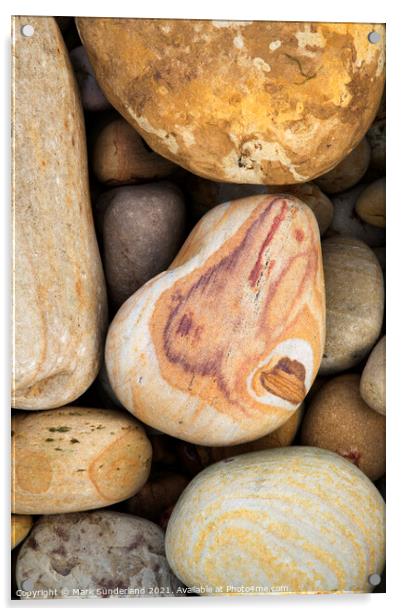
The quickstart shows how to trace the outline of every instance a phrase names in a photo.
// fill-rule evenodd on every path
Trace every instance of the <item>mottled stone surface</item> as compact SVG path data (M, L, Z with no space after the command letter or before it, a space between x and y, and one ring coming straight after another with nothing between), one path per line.
M11 549L13 549L23 541L28 534L32 527L33 521L32 516L28 515L17 515L11 514Z
M72 598L94 599L99 598L134 598L140 596L167 596L175 593L179 583L171 571L165 557L163 532L157 525L145 519L113 511L98 511L60 515L43 516L37 523L29 539L24 543L18 556L16 577L18 588L26 593L37 591L37 596L28 596L23 592L21 599L37 598L61 599ZM42 593L50 589L57 590L57 596L43 597Z
M355 591L371 592L367 572L382 574L385 552L385 506L380 494L370 480L358 469L340 456L328 451L307 447L291 447L247 454L225 460L209 467L193 479L180 498L170 518L166 534L166 555L173 570L185 584L211 586L207 594L241 594L240 586L251 587L247 594L292 593L304 592L311 593Z
M229 201L254 195L278 193L290 194L297 197L310 207L315 214L321 235L325 232L331 223L333 215L333 206L331 201L320 189L317 185L312 182L303 184L283 186L272 186L215 182L189 174L184 183L186 192L190 198L190 206L193 217L198 219L214 206Z
M358 215L363 221L376 227L385 228L386 224L386 182L385 178L381 178L366 187L358 197L356 203L356 211Z
M383 90L385 33L383 25L340 23L255 22L143 19L80 18L76 19L79 32L101 86L114 106L141 134L153 150L200 176L228 182L268 184L288 184L308 181L330 170L358 144L374 119ZM376 45L369 43L368 35L373 29L381 35Z
M360 219L355 210L356 204L359 197L367 185L361 184L343 193L332 197L333 207L333 216L331 224L328 230L328 234L333 235L348 235L360 240L372 247L383 246L385 243L385 233L383 229L374 226Z
M360 392L362 397L369 406L376 411L384 415L386 414L386 339L384 335L373 349L368 359L361 376L360 387Z
M361 397L359 389L360 379L359 374L347 374L332 379L325 384L313 398L304 416L301 431L301 444L330 450L341 455L355 465L373 481L377 480L384 474L386 462L385 418L370 408Z
M181 191L173 184L166 182L160 182L139 186L121 187L110 192L109 198L105 194L103 200L108 198L109 202L106 208L103 221L104 266L111 301L118 307L145 283L168 267L177 253L183 240L185 217L185 205Z
M170 161L151 151L136 130L122 118L109 122L99 133L94 145L93 158L93 166L94 172L100 182L111 185L134 184L164 178L170 175L177 167Z
M21 27L28 19L15 16L13 24L14 97L13 102L13 256L14 260L13 291L14 311L12 405L18 408L30 410L53 408L75 400L87 389L97 374L100 364L106 320L106 299L104 279L94 229L88 190L87 167L84 127L78 91L60 32L53 18L28 18L35 30L31 38L21 35Z
M326 337L324 353L319 374L329 374L342 371L358 364L369 352L378 338L382 326L384 310L384 283L381 267L373 251L362 242L353 238L341 236L325 240L322 244L326 300Z
M136 493L146 481L150 472L152 449L143 429L129 414L122 411L76 407L66 407L59 409L35 413L18 414L12 418L12 509L13 513L34 514L62 513L103 507L128 498Z
M319 232L315 218L310 209L295 197L279 195L262 195L230 202L213 208L195 227L168 270L149 281L121 306L110 327L106 345L106 365L112 387L122 404L146 424L189 442L213 446L237 444L259 438L285 423L303 400L313 381L322 357L325 326L324 291Z
M370 162L371 150L368 140L364 138L338 165L330 171L316 179L316 182L321 189L329 194L342 192L352 187L361 180L368 168Z

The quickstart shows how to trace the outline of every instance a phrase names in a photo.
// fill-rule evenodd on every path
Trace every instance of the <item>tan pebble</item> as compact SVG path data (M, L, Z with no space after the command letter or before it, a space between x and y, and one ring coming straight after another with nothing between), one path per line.
M111 185L130 184L164 178L171 174L176 166L170 161L151 151L136 130L129 125L124 119L117 119L106 125L100 132L95 142L93 154L93 167L95 174L100 182Z
M12 512L22 514L39 514L60 513L99 508L127 499L138 491L146 481L150 471L152 449L143 429L129 414L118 411L77 407L64 407L55 410L15 415L12 420L13 437L12 448Z
M355 208L357 213L362 220L376 227L385 228L386 224L386 183L385 178L381 178L369 185L358 197Z
M347 369L359 363L371 350L381 331L384 309L384 286L382 270L373 251L361 241L350 237L339 236L324 240L322 244L326 298L326 339L324 353L320 369L320 375L330 374Z
M301 444L331 450L341 455L352 462L373 481L384 475L386 462L385 451L385 418L371 409L361 397L359 388L360 382L360 376L356 374L347 374L335 378L326 383L313 398L304 416L301 431Z
M386 415L386 339L384 335L373 349L368 359L365 367L361 376L360 389L361 396L370 407L379 413Z

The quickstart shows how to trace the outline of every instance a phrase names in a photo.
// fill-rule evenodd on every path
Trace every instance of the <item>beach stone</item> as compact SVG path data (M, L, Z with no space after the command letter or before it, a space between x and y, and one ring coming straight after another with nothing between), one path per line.
M352 462L374 482L384 474L386 465L385 418L370 408L360 395L360 374L346 374L332 379L325 384L312 399L303 419L301 431L301 444L329 450L339 454Z
M386 339L384 335L376 345L371 352L361 376L360 387L360 393L365 402L374 410L384 415L386 414Z
M121 117L109 123L100 131L94 144L93 157L93 166L94 172L99 181L105 184L113 185L141 183L147 181L161 179L167 177L176 169L176 165L152 151L136 130Z
M381 178L366 187L358 197L356 203L356 211L358 215L363 221L376 227L385 228L386 224L386 182L385 178Z
M185 218L185 204L180 190L173 184L166 182L161 182L141 186L121 187L110 192L110 200L104 216L103 227L104 259L106 276L111 300L114 305L119 306L145 283L168 267L180 248L183 238Z
M24 37L20 30L26 22L26 17L13 17L14 94L13 103L13 150L14 172L13 190L14 252L14 286L13 290L14 330L12 405L17 408L31 410L54 408L77 399L92 383L100 367L107 316L105 283L95 233L88 189L87 160L84 126L79 93L60 31L54 19L49 17L30 17L29 22L35 29L32 37Z
M373 121L380 102L384 82L385 30L382 24L346 23L318 23L149 19L117 19L78 17L76 22L83 43L86 48L99 83L113 105L142 136L153 150L197 175L214 180L247 184L269 184L282 185L306 182L327 172L342 160L362 139ZM375 46L367 37L373 30L380 36Z
M330 374L344 370L356 365L369 353L381 332L384 310L384 286L382 270L374 253L366 244L354 238L341 236L326 239L322 244L326 300L326 338L324 354L320 368L320 374Z
M324 340L324 297L319 230L312 210L295 197L280 195L260 195L221 204L208 212L194 228L169 268L142 287L123 305L111 323L106 344L106 366L113 391L124 406L146 424L191 443L213 446L232 445L256 439L273 431L288 420L304 399L315 377L322 356Z
M385 230L365 222L360 219L355 210L356 203L360 195L368 185L361 184L348 191L332 196L333 210L333 216L331 224L327 231L328 235L349 235L364 242L371 247L383 246L385 243Z
M316 182L321 189L329 194L342 192L352 187L360 181L366 172L370 163L371 149L368 141L365 137L353 150L332 169L328 172L320 177L316 178Z
M21 599L65 599L134 598L144 596L156 596L155 587L159 590L159 596L174 595L179 585L166 560L164 546L164 533L156 524L142 518L115 511L99 510L99 511L42 516L36 524L28 540L22 545L17 561L16 574L18 589L22 592ZM58 594L45 594L50 589Z
M73 67L80 91L81 99L84 109L94 112L106 110L112 108L99 86L94 75L93 70L85 49L82 45L73 49L70 53L70 59Z

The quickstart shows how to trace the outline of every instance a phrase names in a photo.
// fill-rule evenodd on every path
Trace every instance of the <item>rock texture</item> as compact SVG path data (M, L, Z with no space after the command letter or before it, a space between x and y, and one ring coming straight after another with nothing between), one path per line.
M13 59L14 81L13 114L13 235L14 259L13 288L13 358L12 403L14 407L30 410L53 408L75 400L85 391L94 379L100 366L106 320L106 299L104 279L93 224L88 188L85 136L80 100L73 74L59 29L53 18L30 17L29 23L35 28L31 38L22 36L21 29L27 18L13 17Z
M154 588L160 589L159 596L174 595L179 583L170 570L165 556L163 531L149 520L113 511L97 511L97 512L44 516L37 523L30 537L23 545L18 557L16 574L18 587L22 594L21 599L60 599L134 598L146 595L155 596ZM56 595L42 596L50 589L56 591Z
M385 31L383 25L339 23L241 22L234 21L80 18L76 20L80 35L101 86L116 109L138 130L153 150L200 176L227 182L267 184L290 184L308 181L330 170L358 144L374 119L382 94L384 79L384 53ZM380 34L380 41L375 45L369 42L368 35L373 29Z
M114 120L105 126L99 133L94 145L93 158L93 166L94 172L100 182L111 185L128 184L134 184L167 177L177 168L172 162L151 151L136 130L122 118Z
M373 349L368 359L361 376L360 387L360 393L365 402L374 410L384 415L386 414L386 339L384 335Z
M310 209L296 198L268 195L247 198L220 205L209 212L193 230L168 270L148 282L121 307L109 328L105 357L111 386L123 405L148 425L189 442L213 446L235 444L255 439L274 430L287 421L303 400L315 377L322 355L325 325L324 292L319 233L315 218Z
M329 374L342 371L358 364L369 352L380 335L384 311L384 286L382 269L373 251L362 242L353 238L341 237L329 238L322 243L326 299L326 337L324 353L319 374Z
M324 191L331 194L344 191L352 187L360 181L366 172L370 163L371 149L368 141L365 137L355 148L330 171L316 179L318 186Z
M152 449L143 429L129 414L114 410L96 409L76 407L65 407L60 409L35 413L18 414L12 418L12 509L13 513L34 514L62 513L103 507L128 498L141 489L148 477L151 465Z
M301 431L301 444L330 450L341 455L354 464L373 481L379 479L385 472L386 459L385 424L385 418L371 409L362 398L359 390L360 378L359 374L347 374L332 379L324 385L313 398L304 416Z
M222 461L204 470L186 488L175 507L168 525L165 542L167 558L173 570L185 584L209 586L207 594L241 594L241 586L250 588L246 594L343 592L352 591L368 592L373 589L368 582L369 572L381 574L384 566L385 536L385 508L383 499L376 488L361 471L336 454L315 448L294 447L247 454Z
M168 267L177 253L183 240L185 220L185 205L181 191L173 184L166 182L160 182L134 187L122 187L109 192L108 202L103 221L104 263L110 298L114 305L118 307L145 283Z

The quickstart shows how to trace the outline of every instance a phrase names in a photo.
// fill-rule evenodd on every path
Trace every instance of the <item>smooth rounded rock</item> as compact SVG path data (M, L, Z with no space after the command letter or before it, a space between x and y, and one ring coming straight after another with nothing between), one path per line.
M13 437L12 450L12 509L13 513L32 514L60 513L100 508L127 499L141 489L149 476L152 453L152 449L143 429L129 414L122 411L76 407L65 407L57 410L15 415L12 420Z
M33 522L32 516L28 515L17 515L11 514L11 549L13 549L23 541L26 537L32 528Z
M262 594L278 593L372 592L367 576L371 573L382 574L385 552L385 508L383 499L373 484L361 471L338 455L325 450L307 447L290 447L246 454L225 460L209 467L192 480L179 499L169 520L165 542L167 558L173 571L187 586L208 586L207 594Z
M134 184L164 178L171 174L176 167L173 163L150 150L137 131L122 118L111 121L100 131L94 144L93 159L93 168L96 176L100 182L111 185L128 184Z
M165 596L174 595L179 583L171 571L165 557L163 532L156 524L141 518L114 511L102 511L43 516L37 523L30 537L23 545L18 557L16 571L17 585L23 599L65 599L134 598L144 596Z
M354 464L374 482L385 473L385 418L371 409L360 395L360 376L356 374L347 374L332 379L325 384L312 399L303 419L301 431L301 444L330 450L341 455Z
M357 199L355 208L358 215L362 220L376 227L385 228L386 224L386 183L385 178L381 178L366 187L360 194Z
M371 247L381 246L385 244L385 232L382 228L376 227L361 220L358 216L355 210L356 204L359 197L365 189L367 185L358 185L350 190L332 197L333 206L333 216L331 224L328 230L328 235L349 235L364 242Z
M381 24L319 23L145 19L115 19L80 17L76 21L81 38L90 58L99 82L116 109L136 128L154 151L200 176L221 181L245 184L288 184L306 182L330 170L360 142L373 120L383 91L385 30ZM368 41L368 34L374 29L381 38L375 46Z
M46 17L30 17L29 21L34 28L33 37L25 38L20 31L27 18L13 17L13 64L14 85L13 108L13 249L14 258L13 289L13 344L12 406L19 409L34 410L59 407L76 399L92 384L100 367L107 316L105 285L93 222L88 188L87 161L84 126L78 90L60 31L54 19Z
M322 244L326 299L326 338L324 352L319 374L330 374L347 369L359 363L369 352L380 335L384 311L384 285L381 267L373 251L362 242L353 238L340 236L324 240Z
M359 182L366 172L370 162L371 149L368 141L365 137L355 148L330 171L320 177L316 178L316 182L321 189L329 194L342 192L349 189Z
M371 352L361 376L360 387L360 393L365 402L374 410L383 415L386 415L386 339L384 335L376 345Z
M333 206L331 201L320 189L317 185L312 182L303 184L283 186L246 185L215 182L191 175L185 183L186 192L190 195L193 214L198 219L213 207L221 203L254 195L280 193L289 194L297 197L311 208L316 217L321 236L325 232L331 223L333 215Z
M185 206L182 194L176 186L167 182L161 182L135 187L121 187L110 192L109 203L104 214L103 227L104 260L106 277L112 303L118 307L145 283L168 267L178 252L183 239L185 219Z
M315 218L310 209L295 197L265 195L233 201L214 208L196 225L168 270L145 284L120 308L109 329L105 354L107 370L112 388L123 405L146 424L191 443L213 446L230 445L252 440L271 432L287 421L303 400L312 384L322 357L325 325L324 291L319 232Z
M94 75L93 70L84 47L80 46L73 49L70 53L70 59L73 67L80 91L81 99L84 109L94 112L106 110L112 108L99 86Z

